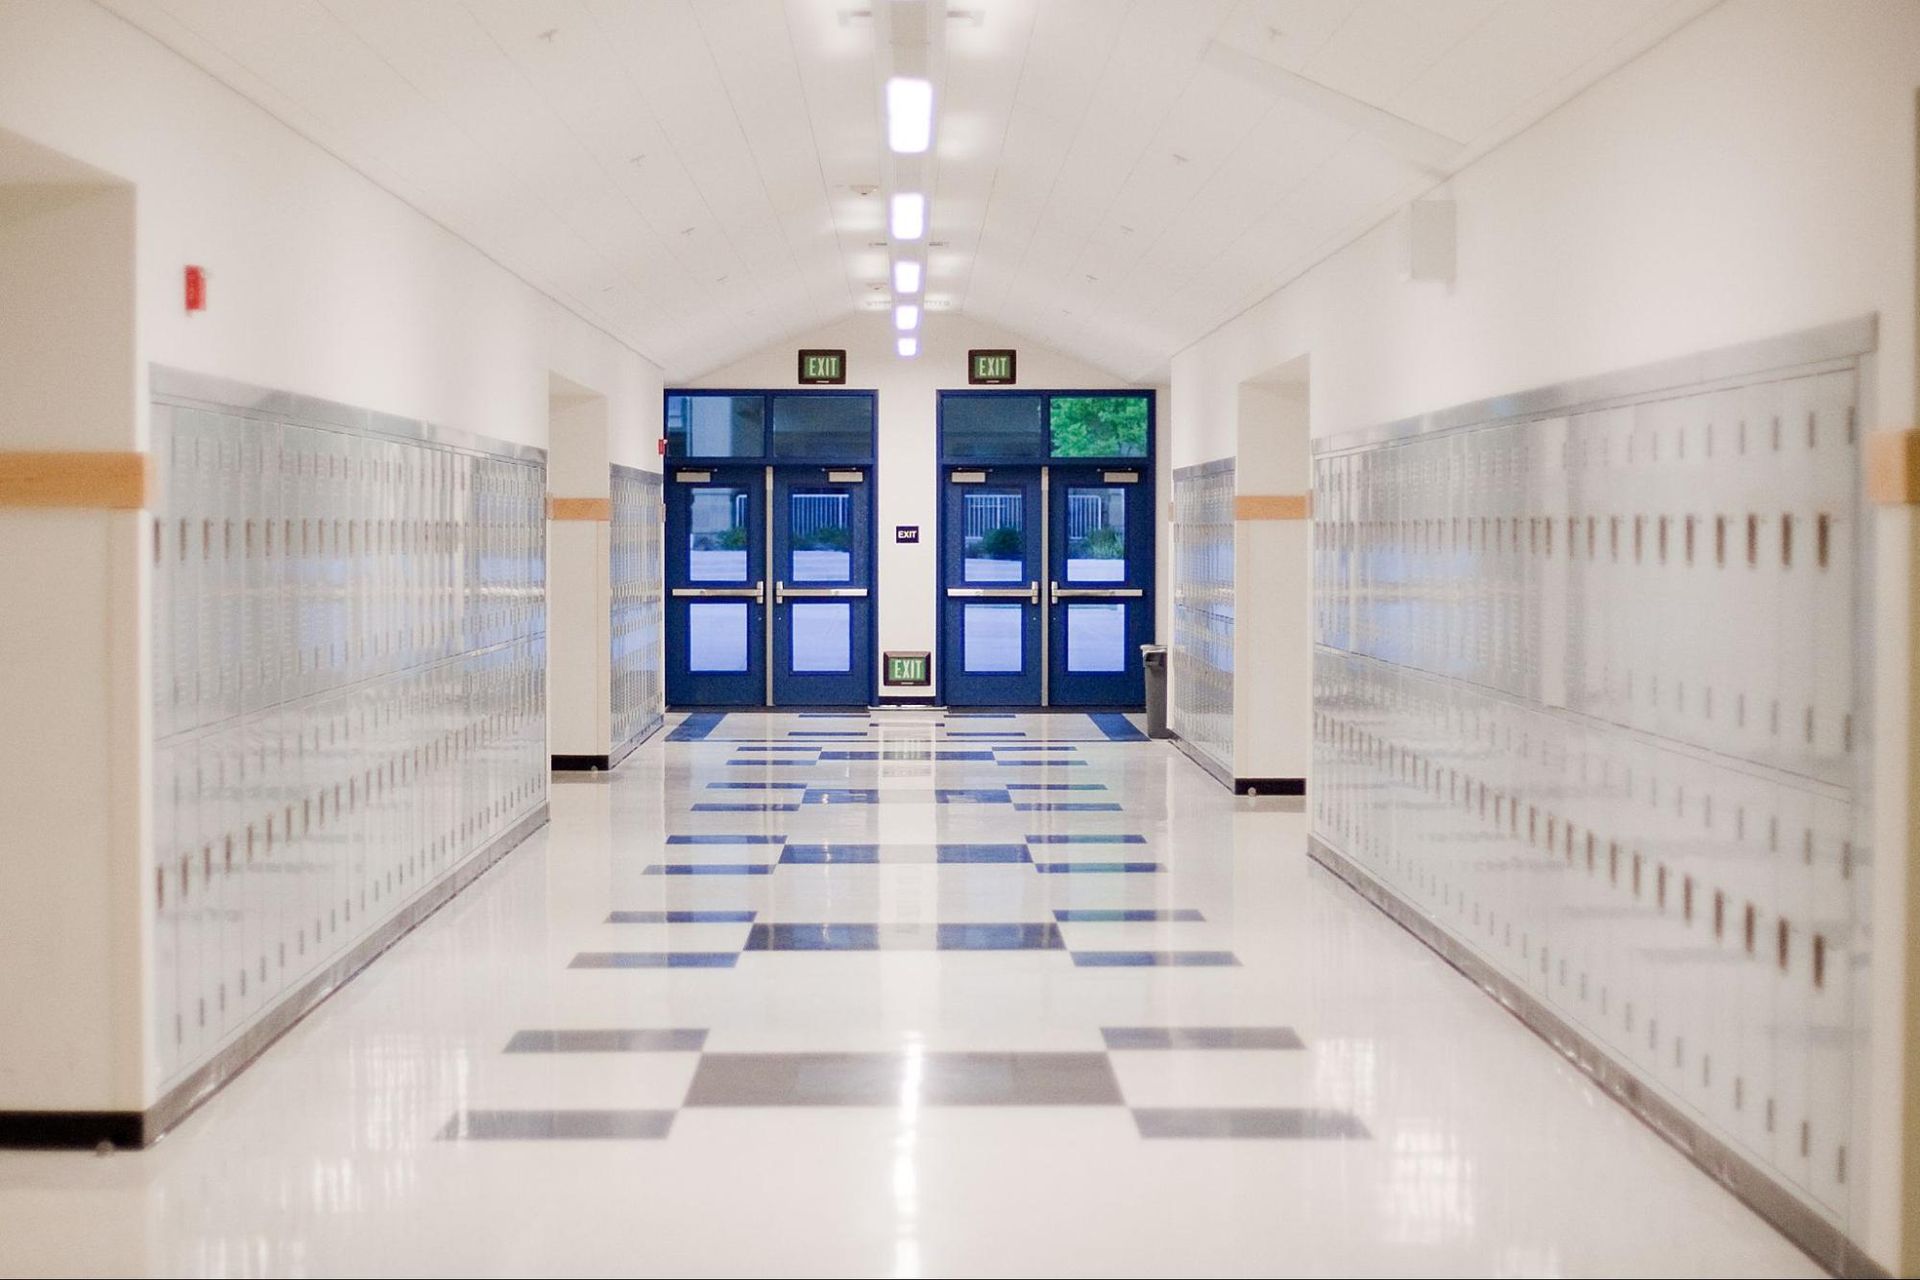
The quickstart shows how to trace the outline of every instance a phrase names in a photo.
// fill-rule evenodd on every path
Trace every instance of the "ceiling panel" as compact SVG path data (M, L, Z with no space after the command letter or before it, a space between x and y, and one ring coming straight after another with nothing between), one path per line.
M895 169L884 149L880 96L892 11L854 0L102 0L112 8L681 379L886 299L885 187ZM1712 0L957 0L932 39L940 118L935 154L918 164L933 191L926 292L931 326L949 304L1130 377L1163 376L1170 356L1483 151L1704 9Z

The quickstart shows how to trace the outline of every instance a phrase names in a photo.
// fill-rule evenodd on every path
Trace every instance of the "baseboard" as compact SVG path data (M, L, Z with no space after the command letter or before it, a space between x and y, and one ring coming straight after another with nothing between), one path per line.
M1648 1085L1604 1048L1353 861L1318 836L1308 836L1308 855L1429 947L1573 1063L1616 1100L1822 1266L1838 1276L1883 1278L1889 1275L1839 1228L1823 1218L1771 1175L1703 1127L1684 1110Z
M656 735L665 726L665 714L659 714L652 719L636 734L617 746L609 753L607 769L617 768L633 751Z
M93 1147L105 1142L122 1148L151 1145L248 1067L266 1049L389 948L473 882L548 820L548 806L544 801L513 826L444 875L351 948L287 996L145 1111L105 1112L51 1111L0 1111L0 1147Z
M1236 795L1267 797L1303 797L1306 793L1306 779L1295 777L1236 777L1194 744L1169 728L1164 737L1205 772Z
M566 754L551 756L550 767L553 772L605 772L611 767L609 754Z

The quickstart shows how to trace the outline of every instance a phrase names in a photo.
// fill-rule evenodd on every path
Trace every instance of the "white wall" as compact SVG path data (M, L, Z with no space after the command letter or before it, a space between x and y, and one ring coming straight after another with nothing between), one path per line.
M849 387L877 390L879 420L877 521L879 615L877 649L933 651L937 665L938 485L936 423L937 391L967 388L966 352L971 348L1015 348L1018 352L1018 389L1111 388L1136 386L1036 343L956 314L934 313L924 318L921 354L909 360L896 356L890 312L868 312L783 343L686 383L695 387L778 388L797 386L797 351L802 348L847 349ZM895 544L895 525L920 525L921 543ZM1156 502L1163 510L1168 494L1163 449ZM1166 429L1164 392L1158 408L1163 439ZM1163 568L1166 551L1163 537L1160 553Z
M1920 3L1875 0L1835 7L1778 0L1729 0L1455 177L1445 190L1458 204L1458 281L1450 287L1402 283L1394 225L1378 227L1174 358L1171 424L1176 466L1230 453L1240 384L1286 360L1312 356L1311 432L1337 433L1492 396L1878 313L1881 345L1864 389L1867 429L1912 427L1916 420L1915 351L1916 89L1920 89ZM1899 1242L1902 1197L1920 1204L1920 1142L1901 1143L1903 1091L1909 1129L1920 1109L1920 1073L1902 1063L1901 1029L1911 1016L1903 982L1918 968L1907 870L1913 845L1907 676L1913 636L1905 608L1914 539L1910 509L1880 513L1876 805L1874 1060L1871 1212L1863 1237L1880 1261L1920 1266L1920 1222Z
M658 469L661 371L164 47L88 2L0 3L0 130L58 155L131 187L132 287L118 353L95 364L57 412L0 418L0 448L146 448L145 383L149 361L429 420L470 433L544 446L551 372L605 396L612 460ZM10 699L5 718L32 731L10 733L0 764L24 752L79 768L91 788L82 806L59 787L41 791L47 803L8 813L8 848L54 848L76 812L115 814L115 835L38 892L32 904L63 903L62 918L109 933L113 966L144 964L152 915L150 855L142 826L150 740L141 515L33 518L6 513L8 527L34 519L31 547L55 542L93 567L52 581L8 552L20 571L7 598L35 600L67 623L75 591L88 587L92 635L61 646L41 632L0 628L24 646L64 656L92 694L66 704L86 742L68 755L49 727L64 721ZM41 1057L21 1088L0 1091L0 1108L128 1109L154 1100L153 1056L141 1041L145 1010L117 1008L108 1029L29 1027L11 1004L1 1009L12 1045L32 1041ZM7 313L54 331L78 305L73 288L37 307L15 312L21 261L0 262L8 289ZM191 263L208 270L208 310L188 316L182 304L182 268ZM0 146L1 182L50 180L21 161L35 152L9 142ZM88 998L79 979L71 989L48 984L71 1007ZM103 885L127 899L102 905Z

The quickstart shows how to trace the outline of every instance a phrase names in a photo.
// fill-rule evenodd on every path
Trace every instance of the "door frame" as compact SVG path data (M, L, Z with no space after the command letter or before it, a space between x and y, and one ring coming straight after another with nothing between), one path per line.
M1146 505L1149 518L1143 530L1144 571L1140 604L1144 620L1141 633L1152 639L1158 634L1158 522L1159 512L1157 391L1153 388L1127 387L1017 387L940 389L936 391L936 447L934 465L940 546L935 584L938 674L936 684L942 702L947 701L949 660L959 654L959 637L950 637L947 622L946 520L948 473L955 469L1031 468L1039 477L1043 524L1039 657L1043 665L1039 706L1013 704L1029 710L1137 709L1136 704L1066 704L1054 701L1052 688L1053 570L1054 470L1076 468L1137 471L1148 498ZM1052 457L1049 427L1053 398L1140 397L1146 404L1146 446L1144 456ZM948 450L946 410L950 402L966 399L1038 399L1041 403L1041 451L1024 457L955 457ZM1144 700L1144 674L1141 670L1141 696ZM1137 652L1129 657L1130 666L1138 661Z
M732 705L731 710L775 710L774 691L776 580L772 575L775 519L773 503L778 471L787 467L803 469L856 468L865 471L870 504L866 553L870 573L868 647L865 659L867 705L872 706L879 686L880 650L879 476L878 437L881 406L879 389L836 385L820 387L669 387L662 389L661 445L663 486L672 486L677 471L750 468L758 472L763 520L759 567L766 575L762 625L758 640L761 649L762 691L760 703ZM762 441L759 453L720 456L673 454L666 428L670 405L679 397L758 397L762 402ZM781 399L860 399L872 406L867 444L864 454L832 453L801 457L774 456L774 401ZM668 701L669 710L699 710L706 704ZM673 666L664 650L671 641L671 627L663 637L663 666L668 671ZM663 537L663 577L672 549ZM797 710L801 704L785 704Z

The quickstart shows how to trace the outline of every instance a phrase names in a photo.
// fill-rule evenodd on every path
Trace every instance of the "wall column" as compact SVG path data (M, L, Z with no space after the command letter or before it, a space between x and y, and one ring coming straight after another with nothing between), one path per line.
M557 375L551 375L549 410L548 653L549 749L555 769L606 769L611 748L610 565L611 510L609 417L606 397Z

